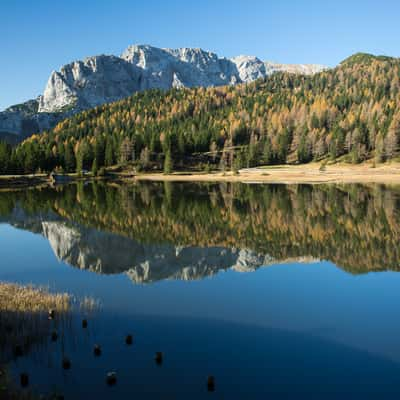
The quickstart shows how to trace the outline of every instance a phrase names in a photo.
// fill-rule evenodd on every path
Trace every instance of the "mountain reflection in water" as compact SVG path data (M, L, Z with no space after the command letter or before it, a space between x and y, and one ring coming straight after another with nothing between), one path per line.
M274 185L170 183L133 183L126 185L91 183L28 191L0 192L0 235L1 257L0 280L48 286L52 292L68 292L75 298L89 297L99 301L101 309L92 315L83 315L81 310L75 311L56 343L46 336L42 345L8 364L9 375L18 383L21 372L29 372L32 390L38 394L61 393L68 399L149 398L202 399L211 396L207 391L207 375L216 377L216 398L393 398L400 393L398 382L400 367L400 321L395 317L400 299L400 275L391 271L399 271L398 237L400 229L399 202L400 188L375 185ZM108 388L104 379L108 371L117 371L118 384ZM65 355L72 361L71 370L63 371L60 363ZM165 354L162 367L153 362L157 350ZM93 357L94 344L102 345L102 357ZM126 334L133 334L134 344L127 347L125 341ZM88 328L82 329L82 318L88 318Z
M55 189L46 189L21 192L0 193L0 215L2 220L20 228L39 233L46 237L57 257L72 266L104 274L126 273L135 282L143 283L166 279L199 279L230 268L241 272L252 271L262 266L290 261L309 262L323 258L352 273L399 269L399 252L397 241L400 231L399 202L400 189L373 185L289 185L202 184L166 183L139 183L129 186L110 185L98 183L70 185Z

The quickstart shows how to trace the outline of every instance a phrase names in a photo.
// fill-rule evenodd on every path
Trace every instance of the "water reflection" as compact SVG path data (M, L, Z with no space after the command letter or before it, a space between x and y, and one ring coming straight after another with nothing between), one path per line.
M8 365L16 381L22 371L29 371L33 389L38 393L60 392L68 399L107 398L207 398L207 375L216 376L216 391L211 395L220 398L334 398L372 398L393 397L400 392L397 381L400 370L400 321L395 317L400 299L400 275L395 272L399 269L398 239L400 226L399 205L400 188L374 185L278 185L141 183L123 186L92 183L21 192L0 193L0 235L1 257L0 280L48 285L55 292L68 292L81 297L88 295L102 302L101 312L90 317L88 329L82 329L82 312L73 315L68 328L59 332L63 339L54 343L46 336L46 345ZM110 389L105 382L107 372L116 370L118 384ZM165 356L161 369L154 361L154 353L161 350ZM60 367L64 355L71 358L72 366L67 372ZM134 345L127 348L124 339L128 333L134 334ZM93 345L101 344L102 357L93 357Z
M73 337L66 338L62 350L60 344L53 344L51 352L47 353L39 368L37 360L20 358L18 368L32 372L30 377L38 393L47 393L49 386L53 388L52 392L62 394L65 399L83 400L88 398L101 399L126 399L132 397L147 399L173 398L178 399L207 399L211 397L231 399L295 398L300 399L318 398L331 399L372 399L397 397L400 393L398 382L400 366L388 360L327 340L292 332L206 320L192 319L135 318L129 322L135 329L137 340L134 346L127 347L119 332L126 327L126 321L121 315L102 319L87 332L77 329ZM106 373L111 369L117 373L117 384L109 388L105 381ZM63 352L72 356L71 370L64 371L60 366ZM207 377L211 372L216 376L215 394L207 393ZM154 349L162 348L165 356L161 367L153 359ZM101 342L103 351L101 357L94 357L92 347L94 341Z
M126 272L134 282L152 282L164 279L199 279L230 268L239 271L252 271L262 266L295 260L308 263L318 259L328 260L351 273L399 269L399 256L398 239L400 231L399 200L400 189L380 186L344 185L339 186L214 184L183 184L161 183L140 183L130 186L107 185L103 184L71 185L60 188L0 194L0 213L2 220L20 228L41 234L47 238L57 257L75 267L105 274Z

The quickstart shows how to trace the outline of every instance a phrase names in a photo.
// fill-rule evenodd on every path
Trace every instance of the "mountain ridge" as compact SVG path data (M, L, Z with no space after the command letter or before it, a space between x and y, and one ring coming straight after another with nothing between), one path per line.
M11 137L17 142L34 133L50 129L63 119L83 110L126 98L136 92L151 89L164 89L188 87L204 87L230 85L252 82L257 79L282 71L303 74L312 74L328 68L317 64L282 64L261 60L254 56L238 56L230 59L219 56L215 53L197 48L159 48L148 45L130 45L119 56L102 54L88 57L64 65L58 70L51 73L42 95L37 98L8 108L0 113L0 138Z
M358 52L343 60L340 64L340 65L344 65L365 64L369 64L374 61L396 61L396 59L397 58L383 55L375 55L368 53Z

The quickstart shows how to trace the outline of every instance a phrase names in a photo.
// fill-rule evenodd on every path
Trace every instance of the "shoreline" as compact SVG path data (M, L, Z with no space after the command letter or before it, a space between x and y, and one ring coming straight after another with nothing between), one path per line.
M230 171L225 173L219 172L204 173L200 172L176 172L166 175L161 172L142 173L135 175L124 172L118 173L112 172L106 177L93 177L89 176L79 177L75 174L69 174L66 183L97 180L112 182L159 181L182 182L239 182L251 184L261 183L286 184L365 183L392 184L400 184L400 161L386 164L380 164L375 167L369 163L355 165L347 164L339 164L327 165L323 171L320 163L313 163L298 165L280 165L241 169L237 175ZM48 175L44 174L0 176L0 191L20 190L54 185Z
M325 171L320 171L320 163L311 163L300 165L288 165L261 167L245 169L240 170L237 175L231 172L223 173L219 172L211 173L202 173L182 174L176 173L165 175L162 173L150 173L138 175L133 179L141 181L147 180L152 181L171 181L182 182L186 181L203 182L232 182L255 183L296 184L353 183L371 183L394 184L400 184L400 163L384 164L374 167L370 164L348 165L338 164L326 166Z
M10 175L0 176L0 191L7 191L14 190L27 189L39 187L44 187L49 186L51 182L47 175L43 174L31 174L29 175Z

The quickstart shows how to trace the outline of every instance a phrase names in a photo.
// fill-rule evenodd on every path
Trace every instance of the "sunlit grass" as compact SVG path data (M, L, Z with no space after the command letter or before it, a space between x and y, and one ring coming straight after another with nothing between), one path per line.
M51 309L60 312L64 312L68 310L70 306L70 296L67 294L54 294L50 293L44 288L36 288L32 286L21 286L14 284L0 282L0 312L25 313L36 313L47 312Z
M71 297L67 294L53 294L44 288L36 288L32 286L22 286L15 284L0 282L0 362L6 362L12 358L15 350L15 346L19 346L26 353L34 343L38 344L47 338L51 329L48 316L50 310L53 310L58 323L67 315L71 305Z
M32 399L37 398L29 392L22 392L18 390L16 385L10 380L5 365L15 357L19 355L24 355L30 352L33 346L44 346L49 339L49 334L54 327L59 325L68 314L72 306L71 296L65 293L57 294L50 293L46 288L36 288L32 285L24 286L10 283L0 282L0 398L21 399ZM49 312L51 309L55 320L54 325L49 319ZM85 304L90 304L89 300L85 300ZM16 354L17 347L19 354Z

